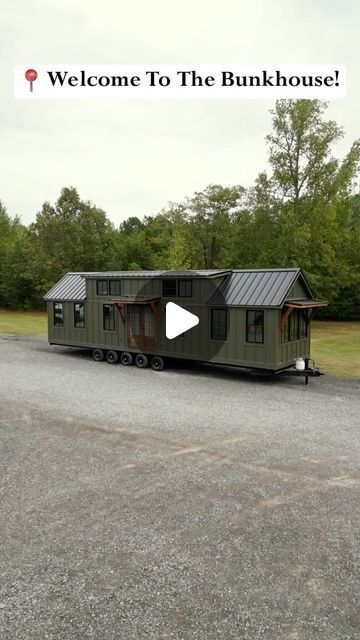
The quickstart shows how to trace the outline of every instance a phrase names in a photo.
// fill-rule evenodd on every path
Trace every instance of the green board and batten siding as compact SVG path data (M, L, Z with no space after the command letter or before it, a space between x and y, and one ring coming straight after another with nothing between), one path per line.
M155 325L156 346L150 352L160 355L254 368L276 370L292 365L296 357L310 357L310 323L306 338L281 343L280 321L282 312L282 305L277 304L284 292L285 300L314 299L299 268L286 270L236 270L204 272L180 272L179 276L172 272L123 272L68 274L45 295L48 302L49 338L50 343L81 347L109 349L147 353L146 349L127 346L127 313L128 305L124 304L122 316L115 305L115 331L103 330L103 306L118 296L97 295L97 279L116 279L121 281L121 298L129 296L153 296L160 299L156 302L159 318L159 326ZM165 335L165 305L171 298L161 298L163 278L192 279L192 298L173 297L173 301L199 317L199 326L172 340L168 340ZM255 309L264 311L264 344L251 344L246 342L246 312ZM211 340L210 315L212 308L227 309L227 337L225 341ZM74 304L78 301L85 305L85 329L74 328ZM55 301L62 301L64 326L56 327L53 322L53 305ZM71 276L81 277L82 283L78 279L76 291L71 292ZM246 300L258 304L243 304ZM277 290L276 278L280 284ZM258 286L258 296L254 293Z

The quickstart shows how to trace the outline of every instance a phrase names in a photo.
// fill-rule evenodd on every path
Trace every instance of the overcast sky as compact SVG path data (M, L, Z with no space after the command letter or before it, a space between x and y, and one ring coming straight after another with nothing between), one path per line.
M34 67L38 64L185 63L326 63L347 65L348 98L330 103L328 114L345 127L346 135L336 152L342 157L356 137L360 137L359 96L359 42L360 4L355 0L231 0L180 0L138 0L132 3L121 0L1 0L0 45L1 98L0 107L0 197L11 215L19 214L25 224L31 222L44 201L56 201L62 186L76 186L83 199L89 199L104 209L115 224L128 217L157 214L170 200L178 201L211 183L250 185L258 173L266 167L266 147L264 139L270 128L272 101L125 101L121 100L37 101L15 101L13 97L13 65L24 63Z

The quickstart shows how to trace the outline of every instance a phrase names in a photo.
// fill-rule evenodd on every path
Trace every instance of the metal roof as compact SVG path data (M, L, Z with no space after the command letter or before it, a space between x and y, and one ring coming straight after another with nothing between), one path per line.
M233 270L231 274L226 277L213 294L207 304L216 305L249 306L281 307L291 287L301 272L299 268L289 268L287 269L253 269Z
M44 300L66 300L73 301L84 300L86 297L86 284L84 276L87 274L73 273L68 273L44 295Z
M208 277L214 277L231 273L231 269L202 269L200 270L152 270L118 271L92 272L84 273L87 278L100 278L115 277L122 278L163 277L176 278L199 277L205 278Z
M172 278L177 277L190 278L188 277L209 278L229 274L232 270L216 269L211 269L207 270L168 270L162 271L158 270L126 271L85 272L69 272L44 295L44 300L64 300L73 301L84 300L86 297L86 278L154 278L158 277L165 278L167 277Z
M86 299L86 278L104 278L111 277L126 278L157 277L200 277L204 278L208 277L225 276L207 303L214 305L281 307L295 280L301 275L311 297L311 292L299 268L289 268L287 269L259 269L225 270L220 269L188 271L184 270L150 271L119 271L97 272L71 272L67 274L45 294L44 300L60 300L77 301Z

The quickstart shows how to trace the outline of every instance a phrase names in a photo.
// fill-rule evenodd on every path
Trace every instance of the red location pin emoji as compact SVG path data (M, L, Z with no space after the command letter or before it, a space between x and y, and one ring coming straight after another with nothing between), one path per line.
M25 73L25 77L30 83L30 92L34 91L33 90L33 83L37 78L38 75L36 70L32 69L28 69Z

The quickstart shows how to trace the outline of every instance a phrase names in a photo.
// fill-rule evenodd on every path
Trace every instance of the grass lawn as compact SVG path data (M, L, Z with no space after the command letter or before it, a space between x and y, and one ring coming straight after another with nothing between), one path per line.
M26 335L47 335L47 315L43 312L19 312L0 309L0 332L13 334Z
M325 372L341 375L350 376L360 376L360 321L352 322L314 321L312 324L312 357L315 361L317 366Z
M325 372L348 376L360 376L360 322L348 322L314 321L312 325L312 357L318 366ZM23 335L47 335L47 317L45 312L17 312L0 309L0 332Z

